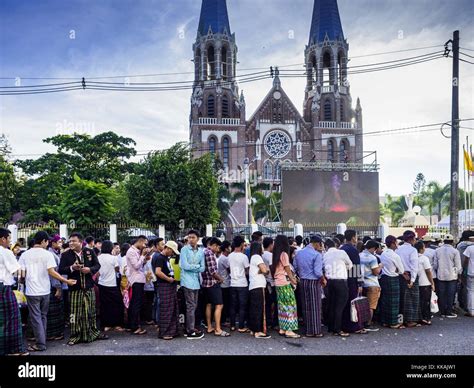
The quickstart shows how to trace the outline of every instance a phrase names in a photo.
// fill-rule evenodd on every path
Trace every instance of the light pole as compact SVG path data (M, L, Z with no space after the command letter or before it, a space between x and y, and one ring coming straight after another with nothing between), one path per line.
M249 201L248 194L248 182L249 176L248 172L250 163L249 158L245 158L244 161L244 171L245 191L245 225L248 225Z

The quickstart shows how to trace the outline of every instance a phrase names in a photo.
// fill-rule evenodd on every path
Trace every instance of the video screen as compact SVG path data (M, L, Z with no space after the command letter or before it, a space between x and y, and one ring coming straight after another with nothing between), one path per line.
M295 223L345 223L355 225L364 225L368 224L375 225L379 224L379 184L377 172L346 171L312 171L282 170L282 221L287 222L292 219Z

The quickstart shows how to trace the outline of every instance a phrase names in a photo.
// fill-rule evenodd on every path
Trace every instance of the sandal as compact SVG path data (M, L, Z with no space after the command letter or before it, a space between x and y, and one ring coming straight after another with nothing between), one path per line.
M29 345L27 349L28 349L29 352L35 352L44 351L47 349L42 349L40 348L36 345Z
M67 344L69 346L74 346L76 343L73 341L68 341Z
M290 335L286 334L285 333L285 338L297 339L301 338L301 335L294 333Z
M350 335L351 334L341 331L339 332L333 333L334 336L349 337Z
M8 356L28 356L30 353L26 351L25 352L15 353L8 354Z
M135 331L131 333L134 335L143 335L147 333L148 332L144 329L138 329Z
M120 327L115 327L115 329L114 330L118 332L123 332L126 330L124 328Z
M230 335L229 333L223 330L218 334L217 332L214 332L214 336L221 337L229 337Z
M356 331L355 334L368 334L368 331L364 329L363 329Z
M405 329L405 326L402 324L396 324L398 325L388 326L389 327L392 329Z
M167 340L171 340L175 337L169 336L165 336L163 337L159 337L160 339Z
M420 327L421 325L421 324L414 322L409 322L411 323L407 323L406 326L406 327L411 328L416 327Z
M432 322L430 321L422 320L421 323L422 325L426 325L428 326L432 325Z
M251 331L247 328L243 328L245 329L238 329L238 332L241 333L248 333Z
M215 329L211 329L210 331L208 330L207 329L207 333L210 334L215 332Z

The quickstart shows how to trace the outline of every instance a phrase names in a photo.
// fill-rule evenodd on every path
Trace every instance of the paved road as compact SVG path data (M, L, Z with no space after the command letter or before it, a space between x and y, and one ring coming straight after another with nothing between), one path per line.
M66 340L53 342L48 342L48 350L37 354L46 355L474 355L474 318L462 317L455 319L445 319L435 316L432 326L398 330L381 328L379 332L374 332L364 335L352 335L348 338L334 337L326 334L324 338L303 338L296 340L291 340L278 336L277 332L271 331L272 339L256 339L247 334L233 333L231 337L223 338L206 335L202 340L188 340L182 337L169 341L159 340L150 326L148 332L145 336L133 336L128 333L110 333L110 339L89 344L80 344L70 347L66 345Z

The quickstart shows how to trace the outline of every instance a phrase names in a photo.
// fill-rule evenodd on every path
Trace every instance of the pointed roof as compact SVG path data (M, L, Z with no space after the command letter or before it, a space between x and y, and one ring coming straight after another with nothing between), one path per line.
M344 37L338 9L337 0L315 0L314 4L310 34L309 41L309 45L313 42L320 42L324 41L327 33L329 41L337 40L340 38L344 39Z
M223 33L225 29L230 36L231 32L227 10L226 0L203 0L202 2L201 11L198 29L198 33L202 35L207 35L210 28L213 33Z

